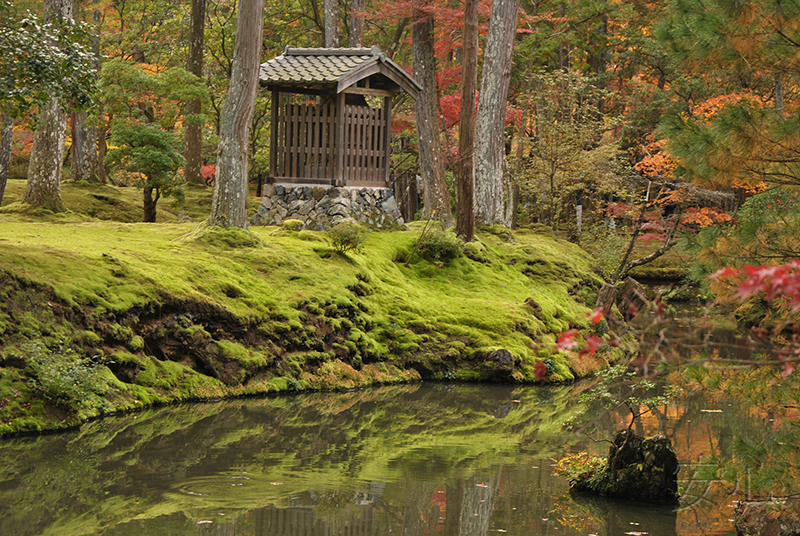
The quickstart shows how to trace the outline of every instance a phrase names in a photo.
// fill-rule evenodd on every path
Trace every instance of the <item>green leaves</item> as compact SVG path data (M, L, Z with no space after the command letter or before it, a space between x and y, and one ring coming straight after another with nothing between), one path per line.
M196 114L187 117L183 112L186 102L195 99L208 103L208 93L201 79L181 68L171 68L161 72L152 73L145 70L143 65L120 59L113 59L104 63L101 73L100 92L106 111L112 119L110 145L105 162L113 168L127 172L133 183L145 190L145 204L152 203L153 208L161 194L182 197L180 186L183 181L177 170L186 163L180 151L181 142L178 136L184 121L203 121L204 116ZM149 202L151 190L155 192L155 198Z
M29 12L24 18L18 18L7 0L0 0L0 109L13 116L18 117L34 106L40 106L48 102L52 96L79 109L86 109L92 105L98 59L91 49L91 41L88 26L57 18L51 21L43 22Z

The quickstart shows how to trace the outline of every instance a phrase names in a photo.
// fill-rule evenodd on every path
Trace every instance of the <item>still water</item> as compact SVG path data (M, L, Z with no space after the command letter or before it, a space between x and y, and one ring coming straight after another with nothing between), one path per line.
M580 434L561 431L561 426L576 410L581 384L561 387L468 385L423 383L342 393L321 393L170 407L88 423L75 432L0 441L0 533L4 536L51 535L203 535L410 535L645 535L732 534L733 500L745 498L755 477L750 466L778 471L766 478L785 478L794 462L780 459L782 441L792 453L795 438L782 436L771 415L721 400L687 397L678 405L662 407L642 421L639 432L667 434L672 440L681 460L680 482L685 493L681 507L660 507L571 496L566 481L552 473L553 459L582 450L603 452L607 447ZM592 418L609 437L626 417L598 411Z

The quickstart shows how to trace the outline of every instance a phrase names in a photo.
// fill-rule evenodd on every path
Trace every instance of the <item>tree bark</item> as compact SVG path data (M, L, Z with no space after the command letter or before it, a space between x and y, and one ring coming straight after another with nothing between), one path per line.
M87 117L86 112L73 112L73 117L72 168L72 179L75 181L87 181L92 179L95 174L95 167L97 160L96 145L97 129L86 125Z
M324 0L324 14L325 36L325 48L339 48L338 23L338 0Z
M507 95L510 81L514 40L516 33L519 0L494 0L492 4L478 105L475 150L475 187L476 221L487 224L498 223L509 226L511 222L512 205L511 200L512 194L505 151L504 137Z
M359 48L363 46L363 42L365 21L364 13L366 9L366 0L352 0L351 7L349 41L349 46L353 48Z
M107 141L107 137L110 121L110 117L108 122L102 121L97 134L97 159L95 169L96 169L99 181L103 184L107 184L107 176L105 164L105 158L108 148ZM103 118L103 110L101 104L99 117Z
M262 43L264 0L238 0L237 29L230 86L223 105L220 124L220 136L217 159L217 167L210 220L210 225L247 228L246 205L248 190L248 160L247 156L249 136L255 105L260 65L260 54Z
M434 40L434 20L432 15L417 10L414 18L417 22L413 25L413 59L414 77L423 88L416 100L415 107L419 149L419 162L423 185L424 206L423 218L429 219L435 215L439 218L445 228L453 227L454 222L450 202L450 197L446 182L439 131L437 87L435 75Z
M52 210L54 212L61 212L65 210L60 193L60 187L66 130L66 119L61 105L52 94L50 102L41 108L34 138L28 172L28 180L23 202ZM73 20L73 0L45 0L45 21L60 18Z
M144 213L143 222L155 223L157 216L157 202L160 197L160 192L152 186L145 185L143 189L143 209ZM153 194L155 191L155 197Z
M186 163L184 169L184 177L189 183L199 185L205 184L201 175L202 157L202 124L196 116L202 112L202 104L200 100L190 100L186 105L187 124L185 130L185 141L184 156ZM203 71L203 55L206 0L191 0L191 26L189 40L189 48L187 64L187 70L198 77L202 77Z
M475 132L475 108L474 104L477 82L478 32L478 0L465 0L465 7L463 31L461 103L459 130L459 175L456 183L457 205L457 218L456 231L457 235L467 242L473 241L474 235L474 166L473 159Z
M10 166L10 160L12 144L13 126L13 120L9 114L3 113L0 115L2 119L2 129L0 132L0 206L2 202L9 174Z

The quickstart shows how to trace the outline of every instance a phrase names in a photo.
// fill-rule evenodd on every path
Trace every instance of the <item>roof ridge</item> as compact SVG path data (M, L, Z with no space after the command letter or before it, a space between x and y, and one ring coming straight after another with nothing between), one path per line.
M308 48L292 47L287 45L284 50L283 56L380 56L382 52L379 46L375 45L370 48Z

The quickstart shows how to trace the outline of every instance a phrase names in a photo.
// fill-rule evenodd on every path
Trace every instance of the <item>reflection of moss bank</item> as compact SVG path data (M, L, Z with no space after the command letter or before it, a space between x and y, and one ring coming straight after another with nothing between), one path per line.
M261 228L254 233L172 224L151 225L85 221L75 215L71 223L31 222L14 213L0 213L0 361L0 385L3 393L19 393L0 400L0 433L69 426L94 415L179 400L213 398L302 389L337 389L426 378L534 382L536 362L550 357L556 365L549 381L566 381L604 365L604 360L553 353L554 333L586 325L587 304L592 304L599 281L590 269L590 260L574 245L522 230L512 236L480 233L481 261L461 256L442 268L414 256L408 267L395 261L409 253L421 228L413 224L410 232L372 232L362 253L334 254L323 242ZM37 339L53 352L43 358L54 367L71 366L107 385L103 404L55 403L47 390L36 386L36 371L25 343ZM68 340L69 359L55 349ZM523 302L529 297L539 306L535 311Z
M574 388L562 386L546 387L416 384L339 393L325 393L163 408L90 423L73 432L3 442L3 462L0 466L0 511L5 535L57 534L63 536L111 533L116 524L174 514L193 520L219 519L219 512L226 513L225 522L238 513L270 504L282 505L296 493L352 489L371 481L387 482L385 500L401 503L406 497L408 481L427 480L434 466L438 478L453 480L501 465L521 466L559 455L575 438L561 431L561 424L574 412ZM549 393L545 404L539 395L542 391ZM352 492L343 502L352 504Z

